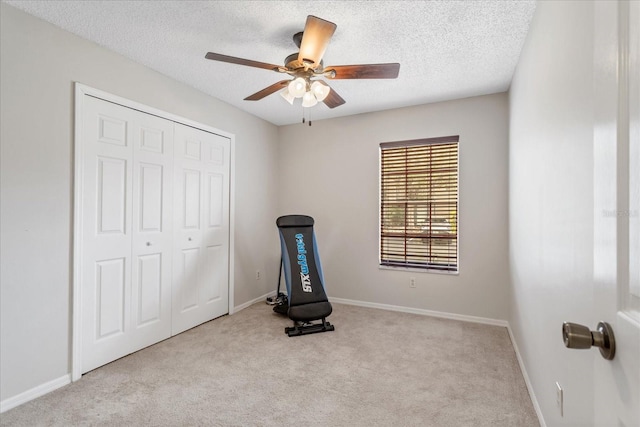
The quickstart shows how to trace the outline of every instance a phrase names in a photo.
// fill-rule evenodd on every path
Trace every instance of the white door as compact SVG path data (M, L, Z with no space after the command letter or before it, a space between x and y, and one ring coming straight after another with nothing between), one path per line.
M132 291L131 295L132 307L132 352L146 347L169 337L171 332L171 301L173 220L172 215L173 169L173 122L140 112L134 111L133 132L133 152L132 203L133 207L132 228Z
M84 96L81 134L83 157L78 167L82 168L80 187L81 221L81 252L74 254L81 264L82 324L82 372L86 372L170 336L171 320L171 255L172 223L171 210L173 123L165 120L89 96Z
M594 132L594 276L595 283L593 315L591 329L595 328L598 321L611 323L616 341L616 354L610 362L596 355L594 365L594 425L600 426L631 427L640 426L640 2L613 2L595 2L595 57L596 63L594 80L596 125Z
M224 137L176 123L175 136L174 172L175 176L174 209L173 295L173 318L172 334L176 334L207 321L228 313L229 251L229 196L230 140Z

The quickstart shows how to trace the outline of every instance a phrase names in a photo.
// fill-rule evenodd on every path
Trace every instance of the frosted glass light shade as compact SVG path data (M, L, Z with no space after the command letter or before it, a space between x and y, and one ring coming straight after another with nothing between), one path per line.
M312 107L318 103L318 101L312 92L306 92L303 96L302 107Z
M321 81L314 81L311 85L311 91L314 95L317 100L317 101L322 102L328 95L330 91L330 87L325 83Z
M280 93L281 96L288 102L289 102L292 106L295 98L290 92L289 93L288 87L285 87Z
M291 95L296 98L300 98L305 94L306 90L306 82L303 78L299 77L290 82L288 85L288 90Z

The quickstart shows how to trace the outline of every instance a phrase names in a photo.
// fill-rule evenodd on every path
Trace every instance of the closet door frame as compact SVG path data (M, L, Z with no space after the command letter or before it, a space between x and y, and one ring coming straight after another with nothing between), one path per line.
M108 93L76 82L75 87L74 157L74 198L73 271L72 293L73 299L72 328L72 363L71 370L72 382L80 379L82 375L82 286L81 278L83 250L82 246L83 196L83 140L84 101L86 96L91 96L148 114L152 115L228 138L230 142L229 204L229 271L228 294L228 307L229 315L234 314L234 228L235 206L235 135L137 102Z

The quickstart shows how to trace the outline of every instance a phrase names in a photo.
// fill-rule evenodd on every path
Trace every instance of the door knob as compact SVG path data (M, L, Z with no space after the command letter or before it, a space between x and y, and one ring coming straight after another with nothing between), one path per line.
M591 331L588 327L578 324L568 322L564 322L562 329L563 340L566 347L576 349L588 349L594 346L599 347L601 355L608 360L613 360L615 353L615 339L611 325L605 322L599 322L596 331Z

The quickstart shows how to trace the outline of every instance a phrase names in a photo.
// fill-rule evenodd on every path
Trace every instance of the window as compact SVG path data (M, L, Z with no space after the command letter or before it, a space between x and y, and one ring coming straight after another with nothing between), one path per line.
M427 269L454 272L458 271L458 148L459 136L445 137L396 142L380 143L380 265L389 266Z

